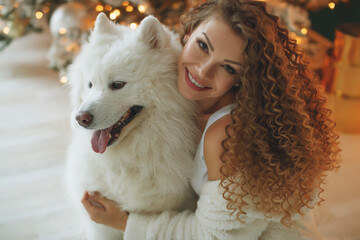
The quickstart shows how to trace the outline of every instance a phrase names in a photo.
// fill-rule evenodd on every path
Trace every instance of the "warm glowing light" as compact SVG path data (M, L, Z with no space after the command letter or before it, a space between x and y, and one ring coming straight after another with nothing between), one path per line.
M176 3L172 4L171 8L172 6L172 9L179 9L180 8L182 4L179 2L174 2Z
M333 2L331 2L328 4L329 8L333 10L335 7L335 3Z
M112 14L111 12L109 16L111 20L115 20L117 16L116 15L113 11Z
M67 52L71 52L73 48L72 47L71 45L67 45L65 48L65 49Z
M140 5L139 4L138 9L140 13L144 13L146 11L146 7L144 5Z
M335 92L335 95L341 97L343 94L341 90L337 89Z
M116 16L116 17L120 16L121 13L119 9L115 9L113 12Z
M129 2L128 1L124 1L123 4L123 6L128 6L129 4Z
M306 35L308 32L307 27L306 29L305 27L301 29L301 33L304 35Z
M96 6L96 11L101 12L104 10L104 6L99 4L99 5Z
M66 28L60 28L59 31L60 34L62 35L66 33L67 32Z
M72 42L68 44L67 44L65 48L66 51L68 52L72 52L76 53L79 52L80 48L80 47L76 42Z
M63 84L67 83L68 80L67 79L64 75L62 78L61 76L60 82Z
M132 23L128 26L132 29L136 29L137 28L137 24L136 23Z
M3 28L3 30L4 34L8 34L10 32L10 28L8 27L7 27Z
M296 40L297 44L300 44L302 41L301 37L296 37Z
M126 11L128 12L132 12L133 11L133 7L129 5L129 6L126 7Z
M0 11L5 7L2 5L0 5Z
M289 35L291 39L295 39L297 36L295 32L290 32Z
M35 15L36 18L40 20L43 16L43 13L39 11L37 11Z
M14 6L16 8L20 7L19 6L19 3L15 3Z
M43 12L46 13L47 13L51 10L50 9L48 6L44 6L43 8Z
M105 5L105 10L107 11L111 11L112 10L112 6L108 5Z

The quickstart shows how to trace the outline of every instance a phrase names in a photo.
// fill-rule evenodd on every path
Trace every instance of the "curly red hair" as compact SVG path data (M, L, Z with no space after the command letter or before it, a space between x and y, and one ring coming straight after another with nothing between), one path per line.
M180 34L183 45L185 35L190 34L201 23L214 16L221 16L237 34L241 36L247 43L244 53L245 59L245 66L239 77L241 87L236 90L236 107L231 114L233 123L226 128L228 137L223 143L224 150L221 158L223 165L221 169L222 179L220 184L224 190L223 197L228 201L227 208L235 212L240 222L242 214L246 214L244 207L251 201L257 209L262 211L266 217L280 216L283 224L291 224L291 216L295 213L303 213L303 207L312 208L315 202L321 202L320 194L323 190L322 186L328 171L339 168L338 149L338 135L333 131L335 124L330 118L331 111L326 108L326 99L321 93L317 79L304 62L302 53L298 48L295 40L289 38L289 31L280 25L277 17L267 13L265 3L260 1L238 0L210 0L186 12L181 18L182 28Z

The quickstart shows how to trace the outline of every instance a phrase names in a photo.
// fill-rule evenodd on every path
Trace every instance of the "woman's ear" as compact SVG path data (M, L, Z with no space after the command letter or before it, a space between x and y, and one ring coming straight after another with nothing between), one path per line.
M186 34L183 39L184 44L186 44L186 42L187 42L189 38L189 34Z

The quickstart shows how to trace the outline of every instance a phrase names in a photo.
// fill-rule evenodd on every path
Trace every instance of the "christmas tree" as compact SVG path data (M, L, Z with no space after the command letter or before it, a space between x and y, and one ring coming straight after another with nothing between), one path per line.
M4 48L14 39L32 31L41 31L40 22L45 20L49 25L53 40L48 56L51 68L59 70L62 81L66 81L65 77L67 67L78 52L82 43L86 39L98 13L103 12L114 22L136 28L142 19L147 15L151 14L155 16L164 24L173 29L177 29L179 24L179 18L185 10L204 1L205 0L172 0L168 1L158 0L135 0L131 1L115 0L80 0L76 1L66 0L59 1L53 0L9 0L4 4L0 3L0 49ZM283 25L289 29L291 37L296 40L301 49L305 52L306 59L314 70L320 69L327 51L332 46L332 42L311 30L311 22L309 18L309 11L315 11L322 8L334 9L339 2L348 2L348 0L266 0L269 11L273 14L279 16Z

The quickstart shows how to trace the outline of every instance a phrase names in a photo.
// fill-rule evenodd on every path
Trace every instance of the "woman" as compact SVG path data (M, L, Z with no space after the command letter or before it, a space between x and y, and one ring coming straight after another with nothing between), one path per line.
M319 201L326 172L337 168L339 163L337 140L338 136L333 132L334 123L329 119L330 110L325 107L325 98L319 94L316 80L307 69L295 41L290 39L287 30L279 26L278 18L267 13L263 2L243 0L212 0L192 9L182 17L181 41L184 47L178 63L178 89L185 98L195 101L200 107L199 127L203 134L195 160L196 164L196 172L191 181L193 187L199 196L196 212L166 212L156 215L129 214L119 209L115 203L98 195L89 196L86 192L82 201L91 218L95 221L125 231L125 239L321 239L312 228L304 224L309 216L307 212ZM96 202L103 207L96 207L92 202Z

